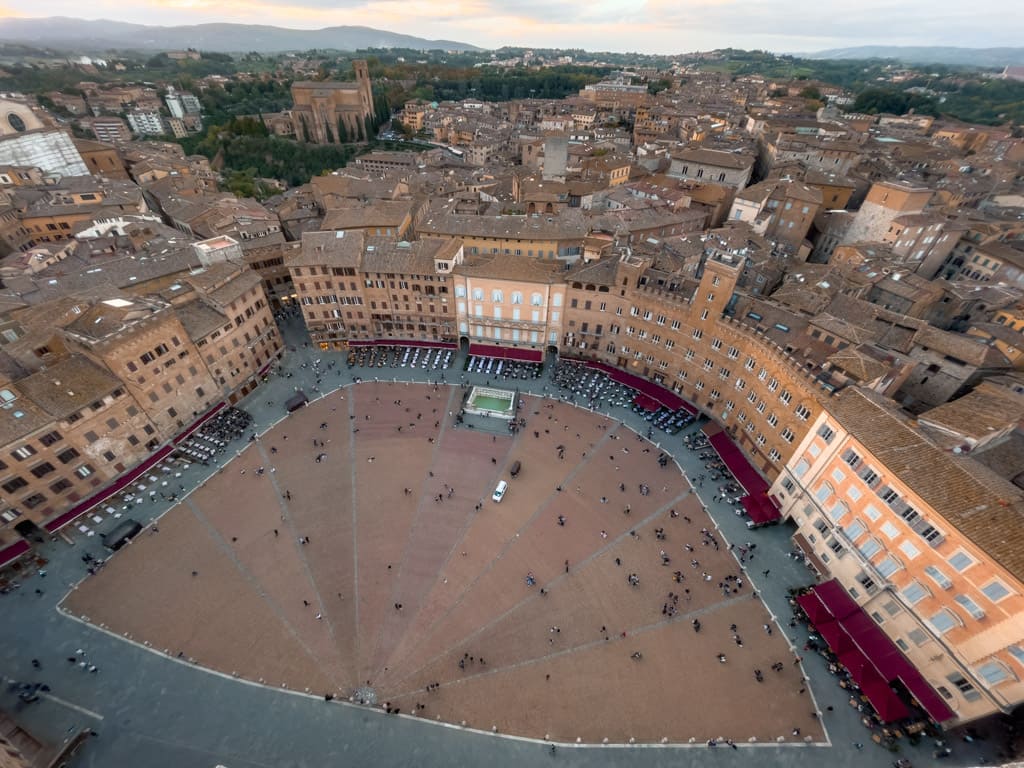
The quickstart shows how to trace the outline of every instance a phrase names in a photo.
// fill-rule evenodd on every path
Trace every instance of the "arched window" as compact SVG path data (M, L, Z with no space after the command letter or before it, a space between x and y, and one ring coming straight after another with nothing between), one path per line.
M977 672L985 681L988 686L994 686L1004 681L1016 677L1001 662L993 660L978 667Z
M460 284L455 287L455 294L457 298L463 298L467 295L466 287Z
M858 546L858 548L864 558L869 560L875 556L882 549L881 545L875 537L868 537L865 541Z
M911 581L908 585L901 590L903 596L912 606L927 597L931 597L931 593L929 589L917 581Z
M478 287L473 289L472 294L472 298L477 301L482 301L484 297L484 290Z
M851 541L855 541L867 531L866 527L859 519L852 519L848 525L843 526L844 532Z
M503 291L499 289L492 289L492 303L503 303Z
M902 563L896 558L890 555L878 563L877 568L882 576L887 578L903 567Z
M523 296L522 292L514 291L511 295L511 303L514 305L521 305L523 302Z
M820 488L815 492L815 496L818 501L823 503L829 499L833 494L833 490L830 484L826 482L822 484Z
M828 513L831 518L838 523L840 521L849 513L849 507L844 503L840 501L833 505Z
M542 306L543 302L543 298L542 294L538 292L534 292L531 296L531 306Z
M942 609L928 619L929 622L941 636L955 627L963 626L963 622L957 614L948 609Z

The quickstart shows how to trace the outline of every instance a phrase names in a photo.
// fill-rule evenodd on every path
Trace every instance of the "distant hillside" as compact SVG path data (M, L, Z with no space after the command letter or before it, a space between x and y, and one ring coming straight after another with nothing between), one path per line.
M431 40L364 27L342 26L311 30L290 29L272 26L217 23L170 27L143 25L104 20L89 21L64 17L46 18L14 18L0 19L0 41L9 41L37 46L57 47L77 52L105 51L110 49L150 51L178 50L188 48L225 52L243 52L256 51L262 53L316 49L330 49L350 51L367 48L398 48L473 51L482 49L465 43L445 40Z
M861 46L856 47L826 50L805 55L810 59L867 59L876 58L893 59L912 64L937 64L984 67L1003 67L1009 65L1024 65L1024 48L973 48L910 46Z

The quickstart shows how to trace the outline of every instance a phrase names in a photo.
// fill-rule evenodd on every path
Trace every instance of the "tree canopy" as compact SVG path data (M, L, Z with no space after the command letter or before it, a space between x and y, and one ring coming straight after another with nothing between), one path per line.
M877 114L882 113L900 115L912 112L938 117L939 113L935 100L930 97L889 88L871 88L861 92L857 97L851 111L869 114Z

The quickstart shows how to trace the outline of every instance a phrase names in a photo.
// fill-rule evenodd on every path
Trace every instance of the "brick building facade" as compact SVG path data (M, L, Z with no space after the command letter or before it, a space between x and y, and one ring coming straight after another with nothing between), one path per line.
M139 463L219 401L234 402L255 388L261 375L281 352L282 343L259 276L241 264L221 263L142 287L137 295L110 287L107 299L67 297L23 310L5 327L4 350L10 360L35 372L0 380L0 549L37 529ZM49 327L38 322L48 312Z

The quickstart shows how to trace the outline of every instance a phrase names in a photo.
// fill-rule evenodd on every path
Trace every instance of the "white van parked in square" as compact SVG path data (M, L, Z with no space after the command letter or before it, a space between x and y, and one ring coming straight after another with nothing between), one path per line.
M498 484L492 496L492 500L496 502L501 502L506 492L508 485L507 481L502 480Z

